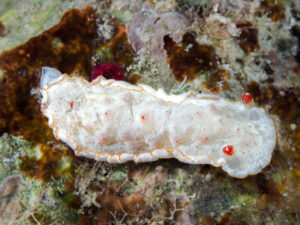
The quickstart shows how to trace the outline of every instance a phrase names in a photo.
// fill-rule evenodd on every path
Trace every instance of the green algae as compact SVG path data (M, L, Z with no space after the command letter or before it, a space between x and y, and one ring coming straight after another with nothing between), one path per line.
M63 43L61 39L57 38L55 38L52 43L53 47L58 49L59 48L63 46Z
M235 197L234 198L233 203L233 207L238 206L245 206L250 207L250 205L254 205L256 200L254 196L252 195L245 194L243 195L239 195Z
M67 156L62 156L58 161L57 165L57 169L58 173L60 176L65 175L67 177L71 176L70 170L72 169L72 165L73 159L71 157Z
M20 174L19 167L20 161L19 157L25 154L26 154L27 150L31 150L31 146L30 143L26 141L16 137L11 136L11 137L6 134L0 137L0 157L1 161L0 168L0 182L2 182L7 177Z
M126 180L127 174L128 173L118 170L116 171L114 171L111 176L112 181L114 181L118 183L123 182L124 182L125 178Z
M102 47L96 50L95 55L95 56L98 60L105 61L109 61L113 60L113 56L112 53L111 53L109 48L105 46Z
M132 15L132 13L130 11L126 10L119 10L114 12L113 11L114 16L118 19L121 24L126 24L130 19Z
M0 82L4 77L4 71L2 70L0 70Z
M188 176L187 172L181 169L178 169L176 172L175 176L176 181L175 186L175 193L178 194L184 193L184 187L186 184L188 177Z

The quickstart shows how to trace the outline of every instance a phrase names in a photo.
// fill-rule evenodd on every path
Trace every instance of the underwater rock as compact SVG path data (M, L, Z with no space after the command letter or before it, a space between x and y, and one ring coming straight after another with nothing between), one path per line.
M22 211L22 205L18 198L18 194L26 185L26 184L22 177L18 175L14 176L7 177L1 184L0 189L0 220L3 222L10 223L17 220L19 218Z
M190 24L189 20L182 15L176 12L169 12L161 14L158 14L149 10L145 10L134 13L131 18L126 27L127 27L128 39L134 50L137 51L141 48L148 48L150 52L153 57L158 59L167 55L164 49L164 36L169 35L176 43L180 42L187 29Z

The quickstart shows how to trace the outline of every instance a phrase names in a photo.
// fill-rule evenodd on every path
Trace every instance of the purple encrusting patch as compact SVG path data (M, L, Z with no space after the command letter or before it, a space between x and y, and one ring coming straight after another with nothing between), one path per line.
M125 77L123 72L120 66L116 63L102 63L104 64L99 64L97 65L92 69L91 80L92 81L98 77L101 76L105 77L106 79L125 80Z

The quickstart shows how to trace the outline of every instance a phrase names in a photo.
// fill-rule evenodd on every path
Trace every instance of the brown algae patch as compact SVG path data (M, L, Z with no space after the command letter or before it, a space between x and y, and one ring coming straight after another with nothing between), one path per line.
M247 85L247 90L253 97L255 102L260 105L270 105L271 107L269 111L270 113L278 115L282 121L282 122L289 123L295 122L294 123L300 122L300 92L299 88L292 88L284 90L279 90L272 86L267 87L263 87L257 82L253 81Z
M203 45L199 45L192 34L186 33L183 37L183 41L177 44L168 36L164 36L164 47L167 53L168 58L168 62L172 70L177 81L182 82L186 77L188 81L192 81L195 79L199 72L210 72L216 70L217 66L217 62L215 52L213 46Z
M238 24L237 23L237 27L241 29L241 33L238 38L239 43L240 47L244 50L245 53L253 52L258 49L259 49L258 33L258 29L251 26L254 26L249 22L243 22Z
M0 37L4 37L6 34L7 33L6 28L2 22L0 20Z
M285 14L284 11L285 9L283 5L284 1L282 0L265 0L261 2L261 6L263 10L264 14L265 12L269 18L270 18L275 22L285 18Z
M42 145L40 148L41 155L40 159L34 156L25 156L21 157L20 171L21 171L29 177L40 180L44 181L48 181L50 179L57 179L64 175L69 175L73 173L75 164L70 162L74 161L73 160L74 156L71 150L67 148L63 150L56 147L52 148L51 146L46 145ZM69 160L66 158L68 156Z
M206 89L207 89L211 92L217 94L215 93L219 93L222 89L224 91L229 90L230 86L229 82L227 80L231 77L229 72L225 70L219 70L208 77L210 78L206 81L205 81L202 83Z
M96 26L95 24L94 11L90 6L81 11L74 9L66 12L62 18L60 23L36 37L32 38L26 43L4 53L0 57L0 68L4 74L0 82L0 134L7 133L22 136L33 143L44 143L54 138L51 130L47 124L47 119L41 114L40 110L39 97L33 94L31 91L38 87L40 75L39 72L42 66L50 65L68 73L77 72L88 76L91 69L91 64L89 59L92 55L92 49ZM62 43L58 47L54 44L57 39Z

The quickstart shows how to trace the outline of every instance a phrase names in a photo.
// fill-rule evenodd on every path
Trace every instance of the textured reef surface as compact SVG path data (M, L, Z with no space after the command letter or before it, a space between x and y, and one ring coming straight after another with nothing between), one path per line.
M300 22L300 3L295 0L260 0L246 1L224 0L207 1L183 0L133 0L129 1L113 0L82 0L70 1L48 0L0 0L0 204L0 224L206 224L300 224ZM47 119L41 112L39 86L42 66L54 67L63 72L89 80L99 71L106 71L108 77L115 77L114 70L122 74L121 79L133 84L144 83L156 89L162 88L170 94L180 94L189 90L207 94L215 94L230 100L239 100L244 93L250 93L255 103L264 108L275 122L277 130L277 142L271 163L259 174L242 179L230 177L220 169L207 165L189 165L174 159L167 159L146 163L109 164L82 157L77 157L67 145L55 139ZM105 69L102 65L117 65L117 69Z

